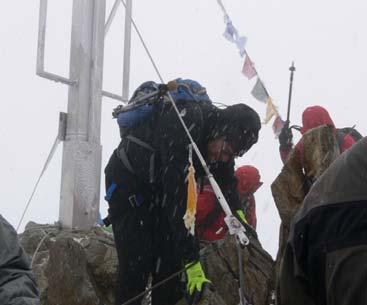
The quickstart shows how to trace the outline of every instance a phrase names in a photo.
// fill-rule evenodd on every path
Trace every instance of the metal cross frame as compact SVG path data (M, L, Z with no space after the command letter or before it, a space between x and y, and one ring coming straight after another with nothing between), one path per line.
M106 0L73 0L73 9L69 77L62 76L46 71L44 65L47 12L48 0L40 0L36 74L41 77L64 84L69 85L68 110L66 116L66 129L63 148L62 171L59 218L62 225L69 228L90 229L96 222L99 211L101 166L102 147L100 143L101 117L101 101L104 96L126 104L129 94L131 31L132 0L127 0L127 4L120 0L116 0L106 23L105 20ZM117 94L102 90L104 46L105 37L121 1L126 8L125 21L124 64L123 73L122 95Z
M71 86L77 85L78 81L49 72L45 71L44 65L45 49L47 14L48 0L40 0L39 21L37 55L36 74L40 77ZM130 64L131 36L131 22L132 4L132 0L127 0L126 5L125 30L124 59L123 85L122 96L102 89L102 95L109 98L114 99L125 104L128 101ZM105 36L107 35L118 8L121 0L116 0L110 13L107 21L105 25Z

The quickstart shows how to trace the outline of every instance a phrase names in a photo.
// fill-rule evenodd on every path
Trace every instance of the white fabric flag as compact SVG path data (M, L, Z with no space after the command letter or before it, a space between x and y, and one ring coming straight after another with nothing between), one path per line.
M242 58L246 52L245 49L247 41L247 38L244 36L239 36L239 34L237 30L234 26L231 20L228 15L224 15L224 21L226 24L225 32L223 34L224 37L229 41L235 44L236 44L237 47Z

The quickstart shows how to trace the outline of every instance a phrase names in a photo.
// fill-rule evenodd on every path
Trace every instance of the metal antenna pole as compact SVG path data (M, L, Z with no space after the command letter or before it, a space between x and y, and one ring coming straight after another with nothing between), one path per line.
M126 2L125 15L125 23L124 46L124 50L123 73L123 81L122 96L123 100L128 100L129 98L129 91L130 69L130 62L131 40L131 31L132 9L132 0L127 0Z
M101 164L101 156L102 148L100 144L102 87L104 41L106 0L74 0L73 5L70 62L70 79L77 80L77 85L69 86L66 135L63 147L61 191L59 218L62 226L70 228L89 229L95 224L99 211Z
M292 66L288 69L291 71L290 78L289 94L288 101L287 118L286 122L289 126L290 113L291 101L292 94L293 80L294 71L296 70L294 66L294 62L292 62Z

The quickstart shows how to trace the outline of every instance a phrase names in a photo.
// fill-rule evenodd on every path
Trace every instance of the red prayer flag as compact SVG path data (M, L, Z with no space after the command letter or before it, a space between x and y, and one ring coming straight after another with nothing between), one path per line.
M279 115L278 115L274 121L273 124L273 131L275 135L275 136L277 139L281 131L285 124L285 123Z
M256 71L253 63L247 54L246 56L242 70L242 72L249 80L255 76L257 75Z

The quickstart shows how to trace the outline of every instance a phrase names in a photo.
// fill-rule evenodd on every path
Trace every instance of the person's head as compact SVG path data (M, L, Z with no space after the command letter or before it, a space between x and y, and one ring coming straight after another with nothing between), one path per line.
M332 120L327 110L324 108L320 106L310 106L312 107L308 107L303 111L302 118L302 123L303 125L301 129L301 133L303 134L309 130L313 128L318 127L323 125L327 125L331 126L335 128L334 122Z
M207 149L208 158L210 162L218 162L216 161L224 162L228 162L233 159L234 155L234 151L231 145L231 144L228 143L224 137L209 141Z
M258 138L258 133L261 127L260 119L257 113L251 108L243 104L235 104L219 111L218 119L214 127L210 132L208 144L208 156L211 161L220 161L227 162L237 156L241 156L250 149L253 144L257 142Z
M259 187L263 184L260 180L260 176L259 171L254 167L249 165L245 165L240 167L235 171L235 175L238 181L237 184L237 192L239 193L240 197L247 195L249 195L255 193Z

